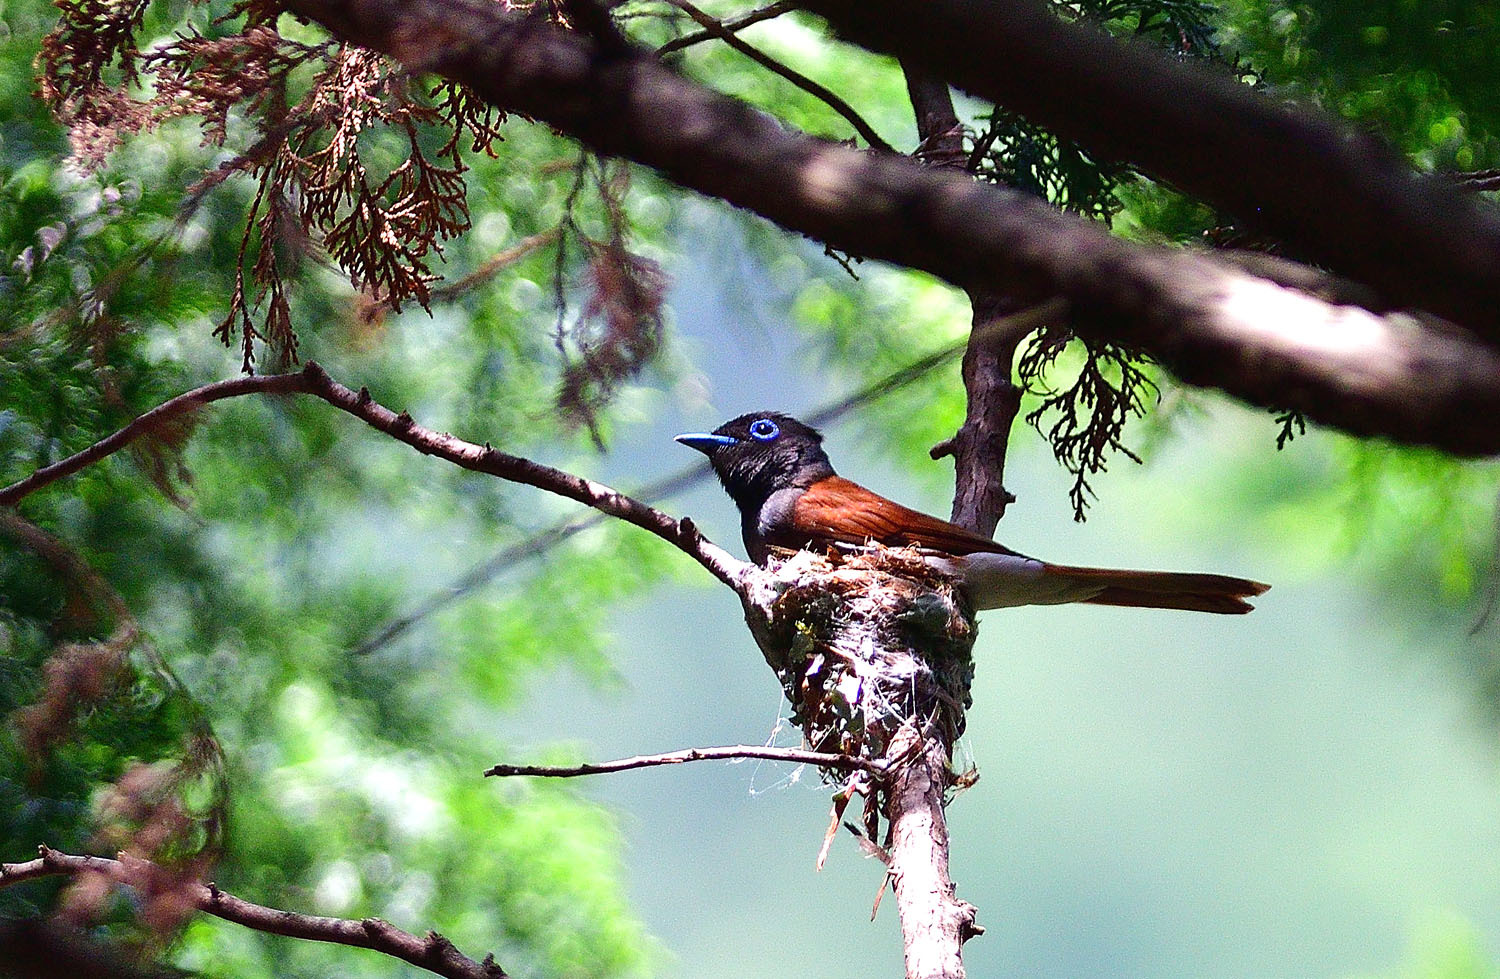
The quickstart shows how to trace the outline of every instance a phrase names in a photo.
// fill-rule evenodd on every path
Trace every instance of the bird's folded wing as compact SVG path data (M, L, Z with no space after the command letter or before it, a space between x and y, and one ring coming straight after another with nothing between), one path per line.
M817 481L801 495L792 508L795 531L808 539L830 539L852 544L862 544L872 541L891 547L916 546L958 555L986 552L1022 557L992 540L948 522L900 505L842 477L835 476Z

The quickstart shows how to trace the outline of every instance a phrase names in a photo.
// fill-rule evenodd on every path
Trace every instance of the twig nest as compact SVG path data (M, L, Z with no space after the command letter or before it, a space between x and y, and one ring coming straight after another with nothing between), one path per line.
M898 730L907 725L950 746L962 732L973 673L971 650L977 632L973 613L952 579L930 566L915 550L872 547L845 553L795 552L754 573L744 592L747 620L769 664L776 673L810 747L879 760L885 757Z

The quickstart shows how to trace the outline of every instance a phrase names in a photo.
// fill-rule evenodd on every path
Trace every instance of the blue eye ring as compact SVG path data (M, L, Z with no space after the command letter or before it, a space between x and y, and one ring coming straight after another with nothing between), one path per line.
M748 431L751 437L760 441L769 441L775 439L780 433L779 426L769 418L760 418L750 424Z

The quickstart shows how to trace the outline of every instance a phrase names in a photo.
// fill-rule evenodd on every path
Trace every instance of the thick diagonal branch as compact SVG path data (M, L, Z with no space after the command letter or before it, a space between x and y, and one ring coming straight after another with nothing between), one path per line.
M1425 308L1463 323L1493 341L1500 341L1500 211L1438 177L1418 175L1388 147L1330 116L1285 106L1222 74L1167 56L1146 44L1122 44L1087 23L1066 23L1042 0L932 0L915 8L901 0L808 0L807 9L826 17L845 38L877 51L888 52L981 97L1025 115L1104 158L1126 161L1292 244L1294 251L1375 288L1396 302Z
M505 979L507 973L488 956L480 963L461 954L447 939L432 931L421 937L403 931L376 917L357 920L316 916L262 906L231 895L211 884L187 883L186 895L198 910L251 929L294 938L372 949L448 979ZM118 885L133 886L133 881L148 880L156 865L129 856L121 859L68 854L42 846L36 859L27 862L0 864L0 888L48 876L98 874Z
M1027 302L1063 295L1077 311L1077 330L1142 348L1188 383L1215 386L1257 404L1297 409L1311 418L1352 431L1474 455L1500 451L1500 428L1487 421L1500 412L1500 353L1454 330L1429 328L1410 316L1380 313L1322 298L1289 281L1306 273L1251 273L1204 255L1125 242L1026 195L928 169L893 155L857 151L787 131L778 121L680 77L645 51L603 51L592 41L479 0L290 0L288 8L319 21L342 38L392 54L410 66L462 81L490 103L544 120L598 150L653 166L679 184L744 207L840 249L933 272L958 286L988 288ZM1399 182L1419 187L1455 240L1488 248L1490 219L1453 188L1435 192L1412 177ZM1500 310L1500 261L1484 274L1455 264L1450 287ZM916 16L903 6L898 22L914 37L910 16L927 17L927 4ZM1403 247L1408 238L1376 228L1377 240ZM1385 198L1369 201L1377 223Z
M689 519L678 520L605 485L526 459L421 427L405 412L397 413L373 400L366 389L356 392L332 379L319 365L310 361L302 371L289 374L238 378L201 387L158 406L101 441L0 491L0 506L15 506L25 495L76 472L177 418L216 400L249 394L307 394L321 399L423 453L470 470L537 487L584 504L643 529L671 543L738 592L747 566L703 537Z

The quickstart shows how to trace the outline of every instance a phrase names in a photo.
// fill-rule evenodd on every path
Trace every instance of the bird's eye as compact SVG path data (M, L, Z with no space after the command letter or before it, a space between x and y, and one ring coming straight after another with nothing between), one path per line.
M748 429L750 435L754 438L761 441L769 441L777 437L780 432L778 425L773 421L767 418L761 418L753 422Z

